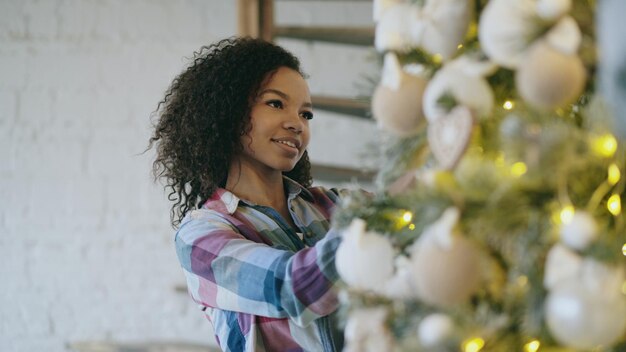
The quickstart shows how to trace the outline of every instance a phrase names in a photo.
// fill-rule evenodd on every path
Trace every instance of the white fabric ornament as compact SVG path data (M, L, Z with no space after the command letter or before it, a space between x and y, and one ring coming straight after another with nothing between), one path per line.
M451 335L454 326L452 321L448 315L436 313L426 316L420 323L418 329L418 335L421 345L428 348L438 345Z
M576 253L561 244L555 244L549 251L547 256L544 274L544 287L550 290L555 288L561 282L576 278L579 274L583 261L583 259Z
M517 1L503 0L490 0L482 12L479 23L479 29L478 33L481 46L490 59L503 66L509 68L516 68L522 61L524 53L530 43L528 41L535 33L537 24L535 20L536 14L536 10L534 0L521 0Z
M415 40L411 32L412 23L419 15L420 8L409 4L403 3L388 8L383 12L376 26L375 33L375 48L380 52L390 51L403 52L407 52L413 48L418 47L420 43Z
M428 124L428 140L430 148L442 169L450 170L454 168L465 152L470 141L473 128L473 119L471 111L465 106L456 106L447 114Z
M372 98L372 112L380 127L400 137L408 137L413 135L418 132L422 128L424 123L422 103L422 98L427 82L424 78L414 75L408 73L401 68L396 56L389 52L385 57L385 63L383 69L383 76L381 82L376 89Z
M345 329L346 346L344 348L343 352L369 352L392 351L395 343L391 334L385 325L385 321L387 317L387 311L383 308L380 307L376 308L360 309L350 313Z
M581 44L582 40L582 34L576 22L573 18L568 16L560 20L545 36L546 42L553 48L567 55L576 55Z
M360 219L354 219L351 224L343 233L343 240L337 250L335 262L337 270L344 281L350 286L359 290L371 290L380 289L381 285L393 275L394 268L393 263L395 252L391 244L388 239L374 232L366 232L366 224L364 220Z
M451 58L458 49L458 44L462 43L468 27L471 18L473 6L473 1L467 0L427 0L422 10L418 19L413 21L411 30L414 37L414 41L420 44L423 49L432 54L439 54L444 61Z
M570 222L562 225L560 230L561 242L562 242L569 247L578 250L584 250L597 236L597 226L593 217L588 213L584 211L576 211Z
M373 7L373 18L375 22L378 22L381 18L384 12L390 8L394 6L399 4L404 3L404 0L374 0Z
M624 279L623 270L608 267L592 260L586 260L578 277L560 282L550 293L546 302L546 322L552 334L557 341L566 346L578 349L589 350L599 346L610 346L622 337L626 330L626 297L621 293L620 286Z
M572 4L570 0L536 0L536 11L539 16L543 19L549 21L557 19L567 14L571 9Z
M480 282L480 253L473 243L460 235L452 233L459 217L459 211L455 208L448 208L438 220L427 228L411 250L414 280L419 298L426 303L437 306L445 307L464 302L476 291Z
M492 90L490 86L483 76L483 74L487 74L492 71L493 65L475 62L461 58L446 65L437 72L426 88L424 95L424 114L428 121L431 122L447 113L446 109L438 102L441 97L447 94L452 96L459 105L466 106L471 109L474 116L479 117L488 116L492 110L494 98Z
M564 54L548 45L545 41L539 41L529 50L524 62L520 64L516 73L516 86L523 99L533 106L540 108L556 108L570 103L578 97L584 88L586 77L585 67L578 56Z
M416 290L411 271L411 264L409 259L405 256L398 256L395 261L395 274L381 286L383 288L377 292L386 297L393 299L399 299L404 300L414 298L416 297Z

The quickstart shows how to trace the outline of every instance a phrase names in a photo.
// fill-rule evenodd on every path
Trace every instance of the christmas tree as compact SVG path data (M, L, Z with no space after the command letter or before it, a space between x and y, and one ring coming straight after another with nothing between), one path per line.
M386 134L382 144L384 157L373 194L349 196L334 217L343 230L343 239L335 262L345 284L340 295L345 322L346 351L626 351L626 226L620 203L625 198L626 134L623 119L598 91L596 72L622 72L616 84L626 91L626 72L602 67L603 57L596 44L596 1L546 0L380 0L374 2L374 18L377 24L375 46L384 58L381 79L372 97L372 113ZM622 50L621 63L626 62L626 50ZM616 41L623 41L623 36L612 34ZM625 8L617 0L611 6Z

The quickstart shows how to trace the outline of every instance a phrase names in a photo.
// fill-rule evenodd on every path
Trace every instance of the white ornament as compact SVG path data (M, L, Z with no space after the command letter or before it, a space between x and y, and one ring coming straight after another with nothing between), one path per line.
M562 242L569 247L578 250L584 250L597 236L597 226L595 220L589 213L582 211L576 211L571 221L561 226L560 233Z
M580 272L582 266L583 260L579 255L561 244L555 244L548 253L546 261L544 276L544 287L550 290L555 288L560 283L568 280L577 278Z
M414 298L416 297L416 290L411 271L411 264L409 260L406 256L398 256L395 261L395 274L388 280L381 285L381 290L377 290L381 295L393 299L399 299L404 300Z
M421 345L428 348L433 347L443 342L446 338L450 336L453 330L453 323L449 316L444 314L436 313L426 316L420 323L418 329L418 335Z
M556 108L570 103L578 97L584 88L586 77L585 67L579 57L572 55L566 55L548 45L545 41L539 41L529 50L525 60L518 68L515 79L517 88L521 96L530 104L539 108Z
M445 95L449 95L454 98L458 105L466 106L471 109L474 116L479 117L488 116L492 110L494 98L492 90L488 83L480 74L484 71L488 72L488 68L481 67L477 65L472 67L465 64L456 64L451 62L438 71L428 85L424 93L424 114L428 121L431 122L447 113L445 107L440 105L439 100Z
M393 262L395 252L389 240L379 234L372 232L366 232L366 223L361 219L354 219L349 227L343 232L343 240L336 252L335 264L338 272L344 281L350 286L359 290L372 290L379 289L381 284L391 277L394 271Z
M598 292L589 289L576 280L568 280L552 290L548 296L546 304L546 322L554 338L560 343L571 348L589 350L601 345L606 347L611 345L622 337L626 329L626 296L619 294Z
M380 127L400 137L407 137L413 135L423 128L424 122L422 104L422 98L427 82L424 78L408 73L401 68L396 56L389 52L385 57L385 64L383 68L383 74L381 82L374 92L372 99L372 112Z
M472 242L460 235L452 233L459 216L457 208L450 208L444 212L441 218L427 228L411 250L412 271L418 294L420 299L428 304L445 307L461 303L467 300L478 288L481 276L480 259L480 252Z
M535 33L538 23L535 19L536 15L536 11L534 0L521 0L517 1L503 0L490 0L483 10L480 18L478 35L482 48L490 59L503 66L509 68L515 68L522 62L524 53L530 43L528 38L532 38Z
M423 49L432 54L439 54L444 61L451 58L457 50L458 44L462 43L467 30L472 13L473 1L463 0L427 0L421 12L421 16L418 20L413 22L412 28L412 32Z
M391 351L394 346L394 342L393 338L385 325L385 321L387 317L387 311L383 308L377 308L361 309L350 313L345 329L346 346L344 348L343 352L368 352Z
M537 0L536 5L536 11L539 16L543 19L548 21L557 19L567 14L571 10L572 2L571 0Z
M412 48L419 46L419 42L415 41L411 31L411 25L415 17L419 15L420 8L409 4L398 4L385 10L376 26L375 33L375 47L379 52L390 51L404 52L408 51Z
M471 138L473 126L473 119L471 111L466 106L456 106L447 114L428 124L428 139L430 148L442 169L450 170L454 168L465 152Z
M404 2L404 0L374 0L373 7L373 18L375 22L378 22L381 18L384 12L390 8L396 5L400 4Z

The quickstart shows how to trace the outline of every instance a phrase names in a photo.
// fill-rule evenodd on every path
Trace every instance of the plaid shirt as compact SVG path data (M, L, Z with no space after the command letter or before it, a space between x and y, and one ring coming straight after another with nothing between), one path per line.
M337 191L320 188L306 189L294 181L284 178L288 194L288 209L302 236L302 240L274 209L238 199L233 193L221 188L199 209L190 212L182 222L175 239L177 254L186 277L190 295L201 307L213 325L218 343L223 351L334 351L342 348L335 344L329 315L337 309L337 297L331 289L338 278L333 257L341 239L335 230L330 230L329 220L333 209L339 198Z

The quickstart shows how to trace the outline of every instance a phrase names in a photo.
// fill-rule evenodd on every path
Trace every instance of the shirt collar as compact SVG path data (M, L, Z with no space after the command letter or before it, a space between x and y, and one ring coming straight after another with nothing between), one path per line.
M243 202L249 205L256 205L255 203L239 198L233 193L223 188L218 188L213 194L202 206L204 208L217 211L217 212L222 213L233 214L237 209L239 202ZM300 195L305 199L312 202L314 198L310 191L295 181L283 175L283 180L286 187L288 202Z

